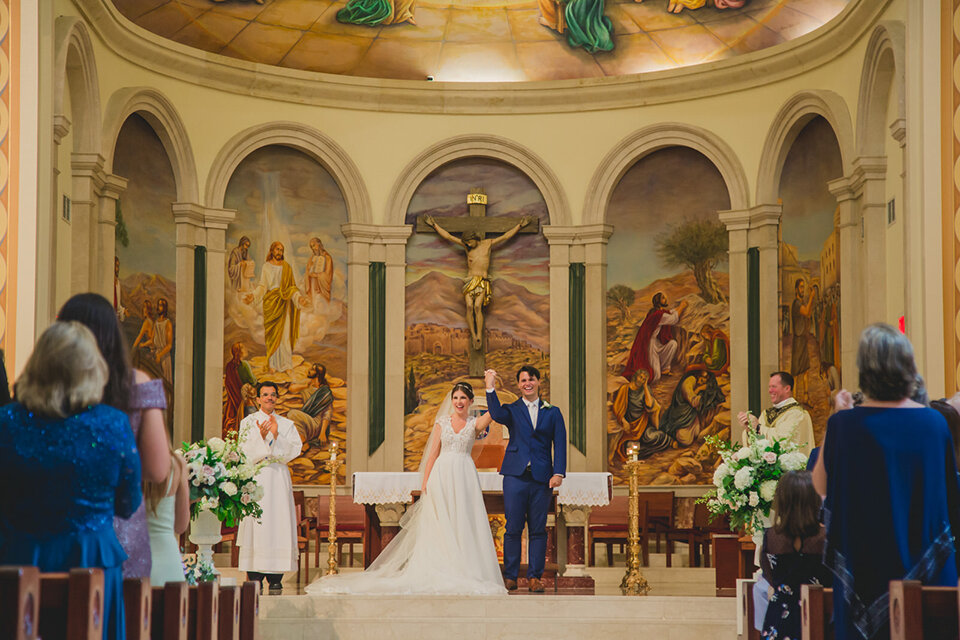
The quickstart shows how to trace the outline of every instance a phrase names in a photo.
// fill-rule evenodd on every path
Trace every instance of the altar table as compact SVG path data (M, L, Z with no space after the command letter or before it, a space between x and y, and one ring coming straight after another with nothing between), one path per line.
M415 492L419 492L421 479L418 472L355 472L353 476L353 502L366 505L364 544L364 567L368 566L399 530L399 521L409 503L413 502ZM557 528L566 528L566 552L559 565L565 566L564 577L586 577L585 551L586 529L591 508L609 504L612 493L612 482L610 473L580 473L572 472L567 474L561 486L555 490L551 513L558 515ZM488 513L503 513L502 476L495 472L479 472L480 483Z

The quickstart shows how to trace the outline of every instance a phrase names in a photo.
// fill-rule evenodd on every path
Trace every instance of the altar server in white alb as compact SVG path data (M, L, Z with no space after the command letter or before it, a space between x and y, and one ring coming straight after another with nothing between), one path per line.
M259 523L254 517L246 517L239 525L237 540L239 551L239 569L247 572L249 580L260 582L266 577L271 592L280 592L283 572L297 570L297 548L296 519L291 478L287 463L297 457L303 444L293 422L276 414L275 409L279 394L277 384L264 380L257 385L259 410L241 421L239 433L241 446L249 462L269 461L267 465L261 469L256 478L264 492L260 505L263 513Z

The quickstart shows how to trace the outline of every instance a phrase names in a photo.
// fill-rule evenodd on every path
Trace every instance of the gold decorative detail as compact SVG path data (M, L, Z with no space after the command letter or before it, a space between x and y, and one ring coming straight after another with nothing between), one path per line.
M486 195L481 193L471 193L467 195L467 204L477 204L486 205L488 201Z
M647 595L651 588L640 569L639 518L639 468L643 461L638 460L638 450L635 444L628 449L629 460L626 464L629 474L629 509L627 570L622 580L620 588L623 595L638 596Z
M339 466L344 463L338 459L338 442L331 442L329 449L330 453L330 459L325 462L325 466L329 473L330 485L328 540L328 567L326 575L334 575L339 573L337 560L336 545L337 537L336 530L336 489L338 472Z

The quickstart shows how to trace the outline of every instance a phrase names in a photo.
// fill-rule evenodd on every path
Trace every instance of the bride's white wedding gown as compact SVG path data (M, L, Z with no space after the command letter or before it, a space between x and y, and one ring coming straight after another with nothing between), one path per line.
M306 592L312 594L340 593L357 594L506 594L485 509L477 471L470 454L475 440L475 419L471 417L459 433L453 430L449 415L437 420L440 430L441 450L429 476L425 493L411 508L401 521L401 530L365 572L323 577L307 587Z

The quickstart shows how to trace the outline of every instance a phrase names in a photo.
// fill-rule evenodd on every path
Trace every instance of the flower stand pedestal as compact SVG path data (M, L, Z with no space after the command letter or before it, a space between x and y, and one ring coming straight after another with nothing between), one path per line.
M213 566L213 551L212 547L221 541L221 522L211 511L205 510L198 513L196 517L191 521L189 540L198 546L197 555L199 562L206 562Z

